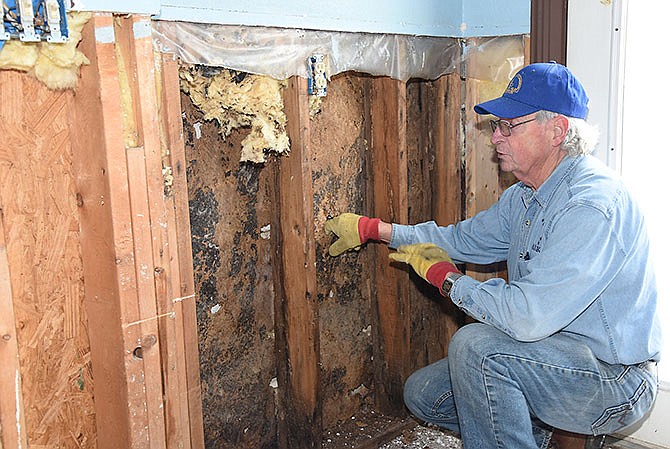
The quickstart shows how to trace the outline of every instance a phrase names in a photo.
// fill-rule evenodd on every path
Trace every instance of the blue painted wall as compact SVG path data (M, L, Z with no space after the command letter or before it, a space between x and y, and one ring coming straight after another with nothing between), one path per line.
M161 0L74 0L73 5L71 9L76 10L126 13L149 14L159 14L161 7Z
M318 2L308 2L296 0L217 1L213 0L123 0L79 0L74 7L79 9L145 13L154 14L157 19L236 25L269 26L339 31L459 37L490 36L530 33L530 0L376 0L372 1L356 0L325 0Z

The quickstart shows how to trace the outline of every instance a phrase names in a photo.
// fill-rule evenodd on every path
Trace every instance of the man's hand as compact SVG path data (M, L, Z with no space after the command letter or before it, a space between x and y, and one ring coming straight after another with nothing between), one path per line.
M367 217L351 213L344 213L326 221L324 229L328 232L332 232L339 237L329 248L329 254L332 256L337 256L348 250L353 249L358 250L365 243L370 240L379 240L379 233L378 228L380 219Z
M436 245L431 243L419 243L421 244L404 245L399 247L396 253L389 254L389 258L395 261L407 263L412 266L415 272L428 282L436 287L440 289L448 273L460 273L447 252L443 250Z

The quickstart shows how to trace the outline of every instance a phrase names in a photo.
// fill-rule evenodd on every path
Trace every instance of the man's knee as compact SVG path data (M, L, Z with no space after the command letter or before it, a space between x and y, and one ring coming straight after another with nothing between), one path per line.
M451 384L449 380L449 371L447 359L443 359L424 367L416 371L406 379L403 394L405 404L411 413L418 418L428 421L432 421L435 417L435 409L439 407L444 400L450 400L451 394Z
M501 353L505 353L513 349L509 346L517 344L512 338L492 326L480 323L473 323L465 326L458 330L452 337L449 347L449 367L452 375L459 379L466 377L472 376L474 372L481 370L486 360L492 359Z
M491 351L497 350L496 337L501 333L491 326L479 323L471 323L461 328L452 336L449 346L449 355L450 359L459 358L469 359L475 356L484 356Z
M422 378L423 378L419 370L410 375L405 382L403 392L404 403L411 413L416 416L420 413L420 406L419 406L421 394L421 389L420 385L424 382Z
M418 370L411 374L405 382L403 393L405 404L412 414L416 416L423 417L427 411L426 409L430 407L434 395L432 385L436 379L433 368L429 365Z

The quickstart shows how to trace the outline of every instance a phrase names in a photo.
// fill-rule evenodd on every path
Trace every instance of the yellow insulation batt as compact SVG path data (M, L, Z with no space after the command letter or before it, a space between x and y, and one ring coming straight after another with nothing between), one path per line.
M268 152L286 153L290 150L288 137L286 133L286 120L282 96L283 83L270 77L241 73L225 69L218 71L207 69L210 73L204 74L203 69L192 66L180 72L181 88L191 99L195 106L203 112L205 120L217 120L222 137L227 137L233 129L241 127L251 127L250 133L242 142L241 162L264 163Z
M90 63L85 55L77 49L83 27L91 17L91 13L71 11L67 13L69 37L65 43L32 42L24 42L16 40L7 41L0 51L0 69L9 69L27 72L34 76L52 89L58 90L75 88L78 82L80 65Z

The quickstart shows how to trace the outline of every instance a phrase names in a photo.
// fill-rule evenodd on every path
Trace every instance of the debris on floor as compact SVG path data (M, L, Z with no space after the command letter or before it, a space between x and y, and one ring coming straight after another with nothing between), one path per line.
M402 448L415 449L437 449L441 448L458 449L462 449L462 444L459 438L449 431L436 428L417 425L415 428L407 430L401 435L387 443L379 447L379 449L398 449Z
M371 411L367 411L358 416L353 416L349 422L343 422L335 429L327 432L323 444L323 449L340 449L344 448L361 449L463 449L462 442L457 434L435 426L419 424L411 418L393 418ZM613 436L608 436L602 449L651 449L656 446L644 446ZM561 449L556 443L552 442L548 449Z
M442 449L446 448L451 449L462 449L462 444L460 438L455 434L449 431L432 426L425 426L417 424L415 427L407 429L400 435L388 442L378 446L376 449ZM652 449L658 447L651 445L641 445L634 442L619 438L615 436L607 436L604 442L602 449ZM552 441L547 449L561 449L558 445Z
M385 415L364 407L358 414L341 422L334 428L325 431L322 445L322 449L375 449L399 435L416 427L418 423L410 418L398 418Z
M462 449L461 440L454 434L446 430L431 426L420 425L417 421L410 417L401 418L388 416L377 412L371 409L363 408L357 415L341 422L335 428L327 430L324 434L322 449L397 449L401 448L416 449Z

